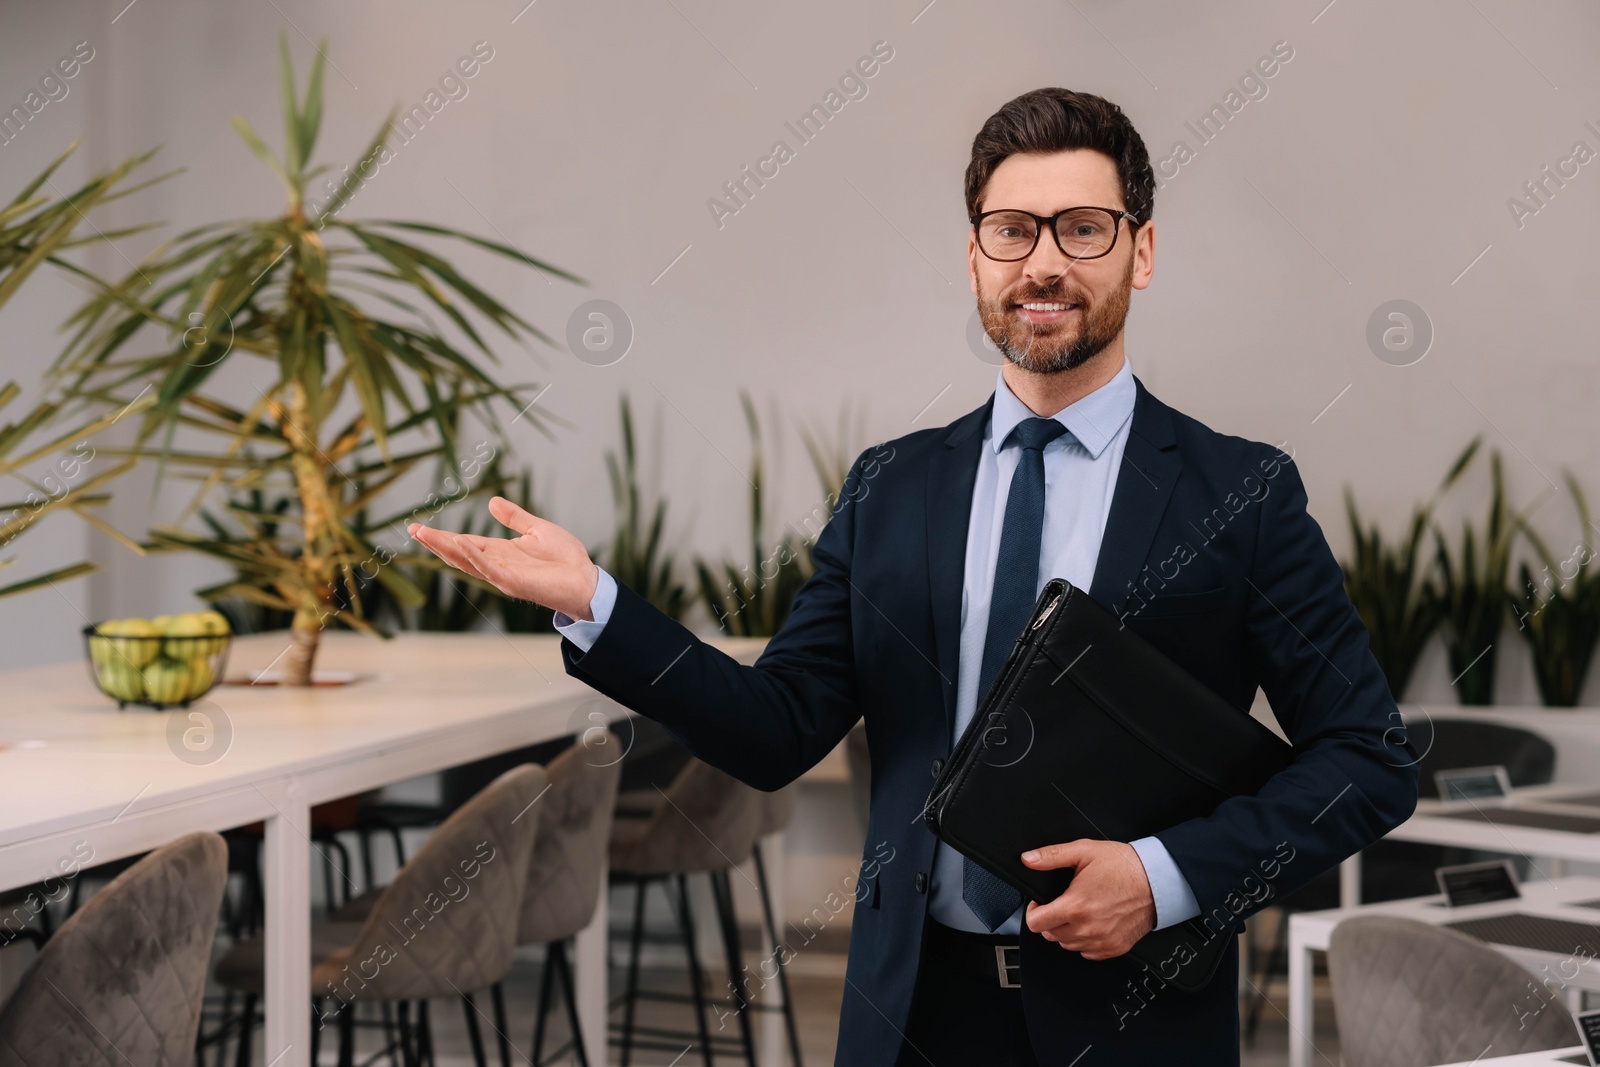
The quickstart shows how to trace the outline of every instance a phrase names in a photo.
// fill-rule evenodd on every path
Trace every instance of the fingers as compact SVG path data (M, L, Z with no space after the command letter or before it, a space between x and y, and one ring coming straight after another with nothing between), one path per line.
M530 513L515 503L501 496L493 496L490 501L488 507L491 514L497 521L520 534L532 534L542 525L550 525L547 520L542 519Z
M1055 900L1043 905L1030 902L1025 919L1029 929L1039 933L1076 923L1081 923L1088 918L1086 911L1070 889Z
M486 572L485 551L466 544L467 536L446 531L435 530L414 522L407 530L418 543L452 566L482 580L497 584ZM475 540L488 541L493 539L477 538Z
M1094 843L1082 839L1070 842L1045 846L1022 853L1021 860L1032 869L1047 870L1078 866L1087 860L1087 847Z

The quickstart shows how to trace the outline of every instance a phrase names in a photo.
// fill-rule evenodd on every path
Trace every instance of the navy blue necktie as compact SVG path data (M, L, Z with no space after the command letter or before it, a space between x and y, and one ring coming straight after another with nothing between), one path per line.
M978 710L1027 621L1036 602L1045 502L1044 446L1068 430L1058 420L1034 417L1020 422L1007 438L1022 449L1008 492L995 572L976 700ZM993 932L1021 906L1019 892L968 859L964 864L962 897L974 913Z

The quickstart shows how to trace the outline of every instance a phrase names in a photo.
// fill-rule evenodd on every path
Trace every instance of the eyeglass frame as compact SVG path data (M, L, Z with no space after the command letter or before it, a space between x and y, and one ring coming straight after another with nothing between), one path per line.
M1127 219L1131 229L1140 224L1136 216L1124 210L1101 207L1093 205L1080 205L1064 209L1049 217L1040 216L1020 209L997 209L981 212L968 218L974 229L974 242L985 257L997 262L1018 262L1028 259L1036 251L1040 235L1047 226L1062 255L1075 261L1090 260L1104 257L1114 250L1121 230L1121 220ZM1061 245L1060 237L1056 227L1057 220L1066 214L1086 209L1101 211L1113 216L1114 226L1112 242L1104 252L1089 256L1071 256ZM982 219L998 213L1022 214L1032 218L1036 224L1034 242L1026 254L1012 259L1000 259L989 254L978 235L978 227Z

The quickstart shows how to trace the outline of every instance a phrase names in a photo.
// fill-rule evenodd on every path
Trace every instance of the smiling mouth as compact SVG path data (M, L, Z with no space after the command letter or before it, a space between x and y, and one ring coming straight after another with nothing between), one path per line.
M1024 320L1034 324L1043 324L1061 321L1073 313L1082 309L1080 304L1065 302L1051 302L1029 301L1011 305Z

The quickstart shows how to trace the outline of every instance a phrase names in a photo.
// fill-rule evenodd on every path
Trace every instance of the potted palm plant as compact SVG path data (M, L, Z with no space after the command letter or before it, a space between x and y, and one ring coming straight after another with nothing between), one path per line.
M132 453L190 471L200 484L178 522L153 532L157 545L202 553L230 564L237 577L201 595L240 598L291 614L290 645L280 663L286 684L309 685L322 630L331 623L383 634L364 613L358 589L370 578L408 607L421 605L425 595L394 561L429 566L431 553L405 551L403 524L416 510L395 515L399 548L378 543L378 529L359 530L352 519L419 465L432 461L439 481L465 479L505 443L495 405L523 409L526 386L502 385L482 364L499 362L484 333L490 330L515 343L551 340L428 245L451 240L509 263L582 284L581 279L506 244L420 221L353 221L344 214L364 171L382 159L391 126L386 119L343 183L313 209L306 190L328 167L311 165L323 111L323 51L319 48L303 97L298 96L287 41L281 41L284 142L281 154L274 154L241 117L233 122L246 144L283 184L287 205L275 216L202 225L157 248L119 283L92 297L68 323L76 330L56 369L71 394L115 407L142 385L154 385L155 404L143 419ZM232 493L269 482L290 490L292 505L269 537L219 539L213 531L185 532L182 525L214 489ZM212 390L222 366L257 361L253 395L234 402ZM464 447L457 417L466 411L488 426L484 442ZM174 439L179 428L216 444L180 449ZM153 334L161 336L151 352L128 352ZM537 412L518 416L545 430Z
M92 468L96 450L87 440L125 416L148 410L154 399L147 396L119 409L87 418L69 414L64 397L42 399L14 422L0 423L0 475L28 486L22 500L0 504L0 548L6 547L50 513L68 510L139 553L145 550L87 509L107 501L103 487L130 468L132 460ZM149 153L131 158L115 168L96 175L69 195L54 197L41 193L78 146L76 141L0 210L0 307L4 306L36 269L47 262L72 273L84 274L59 255L74 247L141 231L145 226L75 238L75 232L92 208L145 188L166 175L132 187L121 185L128 174L148 159ZM0 585L0 598L91 573L95 566L87 560ZM22 394L15 381L0 384L0 409L6 408ZM0 558L0 571L14 564L15 557ZM36 469L50 459L47 470Z

